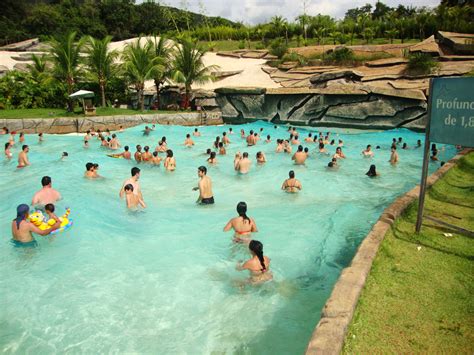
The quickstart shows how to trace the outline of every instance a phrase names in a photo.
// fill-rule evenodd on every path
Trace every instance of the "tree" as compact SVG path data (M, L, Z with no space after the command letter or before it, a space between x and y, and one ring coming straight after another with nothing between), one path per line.
M205 53L204 49L198 45L198 42L185 37L178 39L174 47L173 60L173 80L179 83L183 83L185 86L185 94L184 107L189 108L189 102L190 94L193 83L204 83L214 79L211 72L219 67L213 65L211 66L205 66L202 59Z
M162 64L164 70L157 71L154 76L154 81L156 89L157 95L157 105L160 109L160 86L164 84L167 79L171 77L171 50L169 41L163 36L159 37L154 36L154 38L149 40L152 45L152 49L154 57Z
M398 33L399 32L395 29L389 29L391 30L386 30L385 32L389 38L390 39L390 43L393 44L394 37L395 39Z
M363 31L363 36L366 41L367 44L369 44L371 39L374 37L374 30L370 27L366 27Z
M106 97L105 92L107 84L116 71L115 62L118 56L118 51L109 51L108 48L112 38L111 36L106 36L101 40L88 37L87 41L86 52L88 56L87 59L87 65L89 69L89 74L93 80L93 81L98 83L101 94L101 103L102 107L106 107Z
M271 18L270 24L272 27L276 37L281 37L281 34L286 24L286 20L281 16L275 16Z
M154 55L152 43L148 41L142 46L140 42L141 40L141 36L139 39L126 45L123 53L123 57L124 65L123 63L124 73L126 78L136 90L138 98L138 105L140 110L144 110L144 95L145 81L155 78L159 72L164 70L163 66L159 58Z
M53 74L55 79L60 82L66 84L66 89L68 96L73 93L75 84L78 76L80 75L80 65L82 61L80 54L85 41L82 37L78 42L75 42L76 38L76 32L72 32L64 36L51 39L50 42L51 47L50 52L50 58L53 64ZM72 99L68 98L68 110L73 111L73 103Z
M43 55L39 56L35 54L32 54L31 59L33 62L33 64L28 64L27 67L29 70L33 78L38 81L42 81L42 79L45 79L45 76L47 68L46 55Z

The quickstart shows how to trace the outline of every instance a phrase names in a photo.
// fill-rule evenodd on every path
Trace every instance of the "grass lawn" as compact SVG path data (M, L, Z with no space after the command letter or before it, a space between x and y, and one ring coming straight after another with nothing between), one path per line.
M76 118L79 117L84 117L84 115L80 109L76 108L74 113L68 112L64 109L44 108L39 108L37 109L8 109L0 110L0 119L30 118L45 118L68 117ZM103 108L100 107L96 109L97 116L124 115L149 114L168 113L176 113L176 111L166 111L162 110L158 111L154 110L147 110L143 111L127 109L122 109L109 107Z
M425 219L420 235L414 235L414 226L416 221L417 203L413 203L402 217L398 219L383 241L360 299L344 345L343 352L352 354L375 353L432 353L473 354L474 348L474 239L440 227ZM425 214L472 231L474 230L474 152L460 160L457 167L453 168L428 191L425 207ZM452 233L453 237L446 237L442 233Z

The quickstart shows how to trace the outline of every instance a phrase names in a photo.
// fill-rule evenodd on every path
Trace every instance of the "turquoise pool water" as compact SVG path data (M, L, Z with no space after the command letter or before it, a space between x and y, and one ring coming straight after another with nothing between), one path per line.
M133 162L108 158L95 139L88 150L82 147L83 136L45 135L45 142L38 144L36 136L27 136L32 166L21 170L15 168L19 146L14 148L14 161L0 163L1 194L0 215L0 349L7 353L80 353L121 352L175 354L180 353L228 353L273 354L302 353L341 269L348 265L358 246L381 212L393 199L419 182L422 157L422 149L399 150L401 163L394 168L388 163L391 138L402 137L412 148L423 135L406 130L371 132L332 129L334 139L338 133L345 143L344 151L347 156L338 171L329 171L325 168L330 158L313 152L317 145L307 144L312 153L305 166L294 166L288 154L274 153L275 143L246 148L238 130L261 129L273 138L287 138L286 128L260 122L235 127L227 157L218 156L218 165L209 169L208 174L213 180L216 205L196 206L197 167L206 163L204 153L218 135L230 126L201 127L202 137L195 138L196 146L189 150L182 145L186 133L192 133L192 127L160 126L146 138L142 136L143 125L118 134L123 145L149 145L154 148L161 137L165 135L177 159L177 170L171 174L162 168L140 165L142 190L149 208L139 213L129 213L117 195L124 179L129 177ZM10 240L10 224L18 204L31 202L31 197L40 187L40 178L44 175L52 176L54 186L64 197L57 208L71 207L74 225L70 231L53 237L36 237L39 247L32 249L12 247ZM232 234L221 232L225 224L234 215L238 201L246 201L249 207L248 215L254 218L260 231L253 237L263 242L265 252L271 259L274 281L258 287L239 287L248 274L234 270L236 263L249 257L245 246L231 243ZM233 169L233 157L236 151L248 151L254 163L250 174L238 177ZM294 169L304 188L299 194L286 194L279 189L290 169ZM87 161L98 162L104 179L92 181L83 178L84 166ZM359 152L368 144L382 146L373 159L364 159ZM259 149L266 152L268 164L256 167L255 155ZM373 162L382 176L372 180L364 175ZM440 153L440 160L447 160L455 154L454 147L447 146ZM59 161L63 150L70 154L66 161ZM305 137L308 131L300 128L301 135ZM8 137L0 136L2 145ZM439 165L429 164L432 171ZM336 148L328 146L332 154Z

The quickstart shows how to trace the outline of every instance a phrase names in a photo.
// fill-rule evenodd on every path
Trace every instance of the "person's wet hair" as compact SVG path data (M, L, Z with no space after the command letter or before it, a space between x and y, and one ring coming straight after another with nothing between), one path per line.
M249 250L250 250L256 255L259 260L262 267L261 271L263 272L266 271L263 252L263 244L259 241L255 240L251 240L249 244Z
M98 169L99 168L99 164L95 163L93 165L94 169Z
M328 163L328 167L330 167L330 168L334 166L334 164L332 161Z
M188 134L187 133L186 138L190 138L190 134Z
M28 145L23 145L22 148L23 151L28 148Z
M89 171L94 167L94 164L90 162L89 162L87 163L86 164L86 170Z
M112 138L116 138L116 134L112 134Z
M167 153L167 157L171 157L169 158L173 157L173 151L170 149L169 149L165 152Z
M138 175L136 174L140 173L140 169L137 167L133 167L131 170L131 175L132 177Z
M212 151L209 147L206 151L206 154L210 154Z
M155 151L152 153L153 157L157 157L158 156L158 152L156 151Z
M149 150L149 146L145 146L144 149L145 152L148 152Z
M323 149L324 147L324 143L320 142L322 143L319 143L319 149Z
M244 152L243 154L243 158L248 158L248 152Z
M55 208L54 204L50 203L46 204L44 208L46 209L44 210L52 213L54 213L55 209Z
M224 144L223 146L223 142L219 142L218 146L220 147L218 148L223 148Z
M335 140L334 139L330 141L330 145L334 145L335 144Z
M205 166L202 166L198 167L198 169L199 171L204 173L206 176L207 172L207 168Z
M127 184L126 186L125 184L124 190L127 191L132 191L133 193L134 189L134 188L132 184Z
M370 177L374 177L377 176L376 170L376 166L372 164L369 169L367 173L365 174Z
M371 147L370 143L369 145L367 145L366 149L372 148Z
M125 151L129 151L129 146L125 146L124 149Z
M41 183L43 187L48 185L51 184L52 181L50 177L48 176L44 176L43 178L42 176Z
M141 149L141 145L137 145L136 148L137 151L140 151Z
M304 150L305 153L308 153L309 152L309 148L307 147L305 147Z
M237 205L236 209L239 216L243 217L244 221L247 220L250 224L250 218L246 215L247 209L247 204L244 202L239 202Z
M215 152L211 152L210 155L210 159L214 159L216 157L216 153Z
M69 156L68 152L63 152L62 155L64 157L68 157Z
M298 147L298 152L302 152L303 151L303 147L304 146L300 145Z
M196 128L193 130L196 132L198 132L198 129Z
M269 135L267 135L267 139L270 140L271 136Z
M295 174L293 170L290 170L289 172L289 176L290 178L294 178L295 176Z
M308 137L312 137L312 133L308 133Z
M223 136L227 136L225 135L228 133L224 132L222 134Z
M6 150L10 147L10 143L8 142L6 143L5 144L5 150Z

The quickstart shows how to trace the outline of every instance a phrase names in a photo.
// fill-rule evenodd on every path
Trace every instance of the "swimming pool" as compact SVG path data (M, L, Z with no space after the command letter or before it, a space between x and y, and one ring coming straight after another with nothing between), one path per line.
M304 166L294 166L288 154L274 153L275 143L246 147L238 131L264 128L263 135L270 134L272 139L287 138L286 128L258 122L235 127L226 156L218 156L218 165L209 168L208 175L213 181L216 204L212 206L196 206L197 167L205 164L205 151L219 134L230 126L201 127L202 137L194 138L197 145L190 149L182 145L186 133L192 133L191 127L160 126L146 138L142 136L143 125L118 134L123 145L150 145L153 150L161 136L165 136L177 159L177 171L170 173L159 167L141 165L141 183L147 209L139 213L128 212L118 194L123 181L129 177L133 162L109 158L95 139L88 150L82 147L83 136L45 135L45 141L39 144L36 136L27 135L32 167L16 170L17 145L14 149L14 161L1 163L0 246L0 350L9 353L49 353L54 352L217 353L282 354L303 352L319 317L319 313L342 269L350 263L357 247L385 207L396 197L419 182L423 150L412 146L424 136L407 130L370 132L330 129L334 139L344 139L346 159L336 172L324 168L331 159L313 152L317 145L307 144L312 153ZM10 240L10 224L19 203L30 203L43 175L49 175L64 199L58 203L58 211L70 206L74 225L71 230L53 237L36 237L39 247L30 249L12 247ZM234 270L236 263L249 257L245 246L232 244L232 233L223 233L222 229L229 218L236 216L235 208L238 201L247 201L249 215L256 220L259 232L253 236L264 244L264 251L271 259L274 281L257 287L239 287L248 274ZM235 151L248 151L253 163L251 172L244 176L237 175L232 168ZM388 163L390 143L393 137L402 137L413 148L399 152L401 162L394 168ZM304 189L298 194L286 194L279 189L292 168ZM92 181L83 178L84 166L87 161L98 162L104 179ZM365 159L360 154L367 144L380 145L373 159ZM268 162L262 166L255 166L255 153L260 150L266 153ZM373 179L364 176L370 164L376 164L381 176ZM456 153L453 147L447 146L440 153L440 160L447 160ZM62 151L70 153L66 160L60 161ZM299 127L303 139L309 132ZM429 164L432 171L439 165ZM8 138L1 136L2 144ZM331 153L336 149L328 146Z

